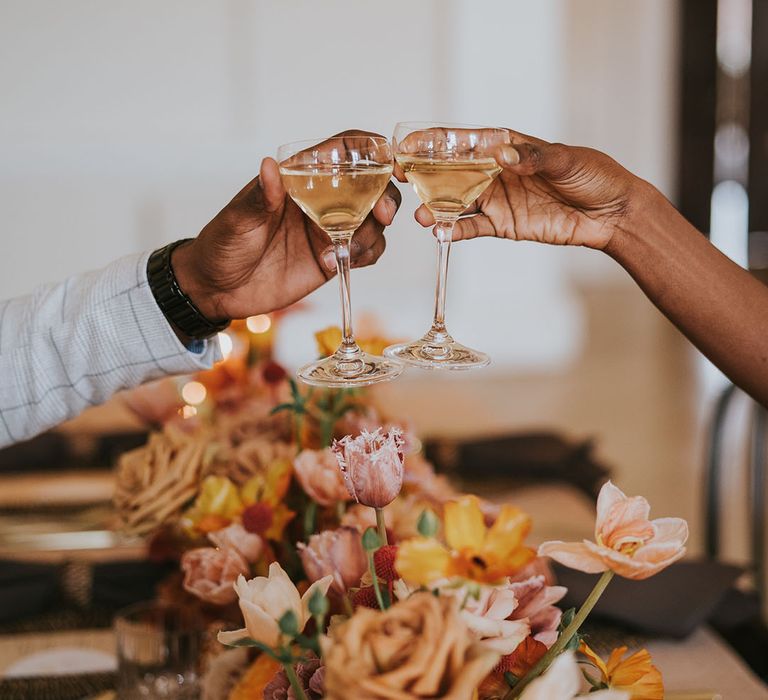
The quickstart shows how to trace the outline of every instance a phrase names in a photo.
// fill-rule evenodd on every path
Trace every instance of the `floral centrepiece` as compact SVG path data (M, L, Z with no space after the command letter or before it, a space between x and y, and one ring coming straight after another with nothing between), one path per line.
M152 551L160 558L177 555L183 575L183 588L197 600L202 615L235 623L219 631L220 650L207 667L204 700L312 700L448 698L452 700L568 699L586 694L595 698L653 700L663 697L663 683L647 652L616 649L605 662L582 640L578 630L614 574L639 579L653 575L683 556L688 526L676 517L650 520L647 500L626 495L608 481L598 497L594 542L546 542L536 550L527 544L532 519L512 503L497 505L458 491L419 452L419 441L402 422L381 415L365 392L300 388L273 359L263 339L232 343L248 350L229 370L225 364L199 380L207 387L209 404L184 421L174 420L120 463L116 504L126 531L152 534ZM562 611L558 606L567 591L553 580L547 558L601 577L581 609Z

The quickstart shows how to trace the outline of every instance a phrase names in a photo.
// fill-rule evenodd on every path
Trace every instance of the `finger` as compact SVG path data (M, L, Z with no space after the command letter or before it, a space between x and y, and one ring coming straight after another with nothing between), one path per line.
M372 212L377 221L385 226L387 226L391 224L400 206L402 200L402 196L398 188L390 181L381 197L377 201L373 208Z
M421 204L414 213L414 217L418 223L425 227L432 226L435 224L435 218L431 211L425 206L427 205Z
M358 255L351 258L351 266L355 268L364 267L375 263L385 251L386 245L386 239L383 234L378 236L373 245Z
M454 224L452 241L467 240L483 236L496 236L497 232L490 218L482 214L461 218Z
M403 170L401 166L395 160L394 165L393 174L396 179L400 182L407 182L407 179Z
M561 144L546 144L525 142L500 147L494 154L497 161L502 167L512 173L523 176L539 175L547 179L556 181L568 178L573 172L576 166L576 161L572 148Z
M286 193L281 180L278 164L273 158L267 157L261 162L260 174L259 178L264 197L264 204L266 209L271 212L276 210L283 204Z

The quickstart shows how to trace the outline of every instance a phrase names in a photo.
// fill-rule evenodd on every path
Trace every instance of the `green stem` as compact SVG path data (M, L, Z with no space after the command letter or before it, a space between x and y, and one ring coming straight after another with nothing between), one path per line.
M294 412L294 425L295 439L297 447L297 454L302 452L303 448L302 437L302 416L298 412Z
M388 545L388 541L383 508L375 508L377 525L378 533L383 545Z
M374 552L369 551L367 554L368 558L369 569L371 573L373 586L376 599L380 609L383 611L387 609L384 602L375 568L374 556Z
M574 617L572 621L559 636L556 641L540 660L505 696L503 700L512 700L519 697L526 686L543 673L557 656L564 650L592 610L614 575L613 571L609 570L604 572L583 604Z
M346 503L343 501L336 501L336 514L340 524L346 511Z
M301 686L295 670L292 664L288 663L283 664L286 674L286 675L293 690L296 700L308 700L306 694Z

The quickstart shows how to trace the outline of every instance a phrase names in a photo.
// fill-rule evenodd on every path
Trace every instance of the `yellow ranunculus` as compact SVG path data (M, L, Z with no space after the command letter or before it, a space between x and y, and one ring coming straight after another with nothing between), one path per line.
M582 642L579 649L600 671L602 682L612 689L628 692L633 700L664 700L664 688L661 673L653 664L648 650L642 649L623 659L629 648L625 646L613 649L607 662L603 661L586 643Z
M503 506L495 522L490 528L486 526L478 499L474 496L465 496L455 501L446 503L444 509L444 531L447 546L434 539L416 538L403 542L398 549L396 568L401 577L409 583L417 585L426 585L441 578L460 577L486 583L493 583L513 574L534 558L534 551L522 543L530 528L530 518L516 507L509 505Z
M182 521L187 529L195 529L198 523L211 516L216 516L224 525L238 516L243 508L243 503L236 485L226 477L212 475L205 478L202 483L197 497L193 505L184 515Z
M289 489L292 475L292 464L286 460L278 460L271 463L264 473L260 473L254 476L243 485L240 494L244 505L250 505L257 502L266 502L274 507L281 503Z

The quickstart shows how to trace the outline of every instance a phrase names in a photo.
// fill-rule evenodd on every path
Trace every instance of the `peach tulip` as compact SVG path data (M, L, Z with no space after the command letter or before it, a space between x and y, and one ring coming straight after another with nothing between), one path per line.
M233 588L233 584L237 578L249 573L249 568L248 564L239 552L231 548L216 549L211 546L189 550L183 554L181 561L181 567L184 572L184 578L183 585L186 590L204 601L218 605L223 605L233 602L236 598L236 594Z
M332 576L327 576L313 583L302 596L279 563L273 562L269 568L268 577L258 577L248 580L240 574L234 587L239 598L239 604L245 620L245 628L233 631L220 631L217 637L222 644L232 644L243 639L249 638L272 647L280 645L282 638L278 622L286 612L293 611L297 619L299 632L303 630L311 616L308 607L310 599L317 590L325 594L333 581Z
M327 448L323 450L314 450L306 449L299 454L294 461L294 472L302 488L314 501L323 506L330 506L339 501L349 501L350 497L335 456L331 449Z
M263 549L263 539L257 534L249 532L239 523L234 523L222 529L209 533L208 537L219 549L233 549L239 553L248 563L255 563L259 558Z
M538 549L539 556L547 556L568 567L588 573L598 573L610 570L623 577L639 580L652 576L679 559L685 554L685 543L688 537L688 527L685 520L678 518L664 518L649 520L650 505L644 497L628 497L609 481L602 488L598 497L595 533L595 542L588 541L569 543L554 541L543 543Z
M349 493L358 503L375 508L382 508L392 502L400 492L403 482L403 443L402 432L394 426L387 434L380 428L371 433L364 429L356 439L348 436L339 441L334 441L332 449L336 455Z
M333 578L332 588L336 593L344 595L350 587L359 587L361 578L368 567L366 554L362 547L361 536L356 528L344 527L335 530L327 530L311 536L307 544L299 543L297 547L305 571L310 581L315 581L329 575Z

